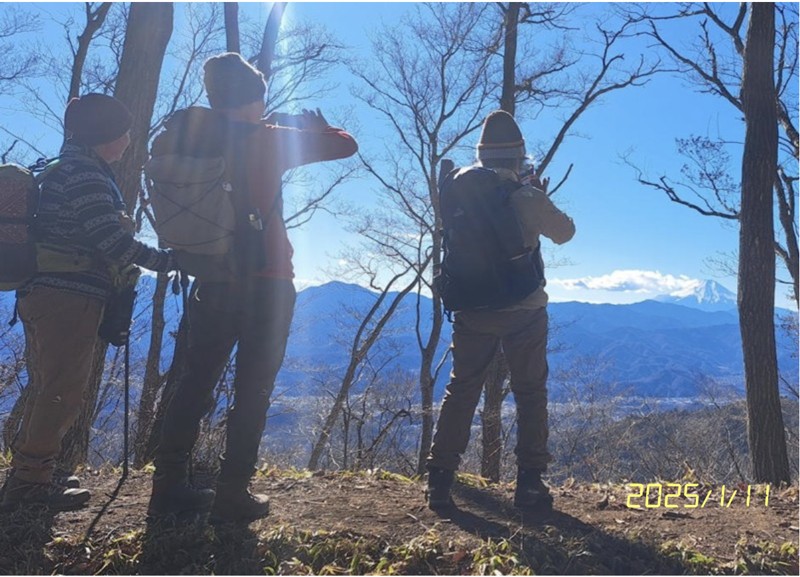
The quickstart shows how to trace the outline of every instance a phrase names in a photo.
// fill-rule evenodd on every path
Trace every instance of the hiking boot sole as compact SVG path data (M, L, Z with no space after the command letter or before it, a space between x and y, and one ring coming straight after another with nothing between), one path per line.
M41 510L47 510L51 512L66 512L78 510L86 507L91 497L91 494L84 499L73 503L57 504L41 502L37 501L31 502L22 501L13 503L4 504L0 505L0 512L13 512L21 509L34 508Z
M533 502L519 502L515 497L514 502L514 507L525 512L548 512L553 510L553 497L548 495L549 496L544 496Z

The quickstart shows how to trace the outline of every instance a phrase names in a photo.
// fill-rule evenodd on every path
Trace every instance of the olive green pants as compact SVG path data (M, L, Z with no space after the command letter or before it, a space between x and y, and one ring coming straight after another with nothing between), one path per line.
M60 452L62 439L79 414L87 384L91 373L98 330L103 315L104 303L98 300L40 286L18 300L18 310L25 330L29 394L18 433L12 445L12 466L16 469L15 476L24 481L45 483L51 481L57 458Z
M517 443L515 451L519 468L544 470L551 458L547 450L548 431L547 418L547 387L548 367L546 357L548 316L545 308L531 310L495 311L486 310L459 312L455 314L452 344L453 368L442 405L427 466L456 470L467 447L474 415L492 359L501 345L509 368L511 387L517 410Z

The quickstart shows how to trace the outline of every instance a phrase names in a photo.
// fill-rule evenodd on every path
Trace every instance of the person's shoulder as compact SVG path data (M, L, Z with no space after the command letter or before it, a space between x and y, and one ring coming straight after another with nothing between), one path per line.
M194 106L175 111L165 122L162 130L156 135L151 148L151 155L156 156L171 154L180 154L194 156L201 156L218 155L223 142L227 124L225 119L220 113L209 108L198 106Z
M106 171L100 161L85 151L66 147L62 151L57 166L47 174L44 183L63 185L65 189L79 192L86 187L104 186L110 189L111 176Z
M514 192L514 194L522 198L527 198L550 202L549 196L544 191L537 187L527 184L521 184Z

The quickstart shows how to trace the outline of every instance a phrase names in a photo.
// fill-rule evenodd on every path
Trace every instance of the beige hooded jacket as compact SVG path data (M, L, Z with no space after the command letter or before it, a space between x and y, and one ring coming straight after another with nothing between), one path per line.
M545 236L557 244L563 244L569 241L575 235L575 226L571 218L557 208L544 191L529 185L525 185L513 192L511 200L520 222L526 245L533 249L540 245L540 235ZM504 310L529 309L538 309L546 306L548 302L548 296L544 289L546 281L542 286L520 302ZM519 181L519 177L514 171L501 168L493 169L504 179ZM542 271L545 265L541 261Z

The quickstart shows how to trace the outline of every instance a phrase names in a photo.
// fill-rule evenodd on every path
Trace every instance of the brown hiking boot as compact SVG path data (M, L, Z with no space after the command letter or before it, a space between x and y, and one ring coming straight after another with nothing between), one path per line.
M2 510L9 511L21 507L40 505L45 506L54 511L65 511L77 509L83 507L91 497L91 493L87 489L66 488L55 483L37 483L24 481L12 476L7 480L1 506Z
M262 494L254 494L249 491L247 482L218 482L216 495L209 519L212 523L217 523L251 521L266 517L269 513L269 498Z

